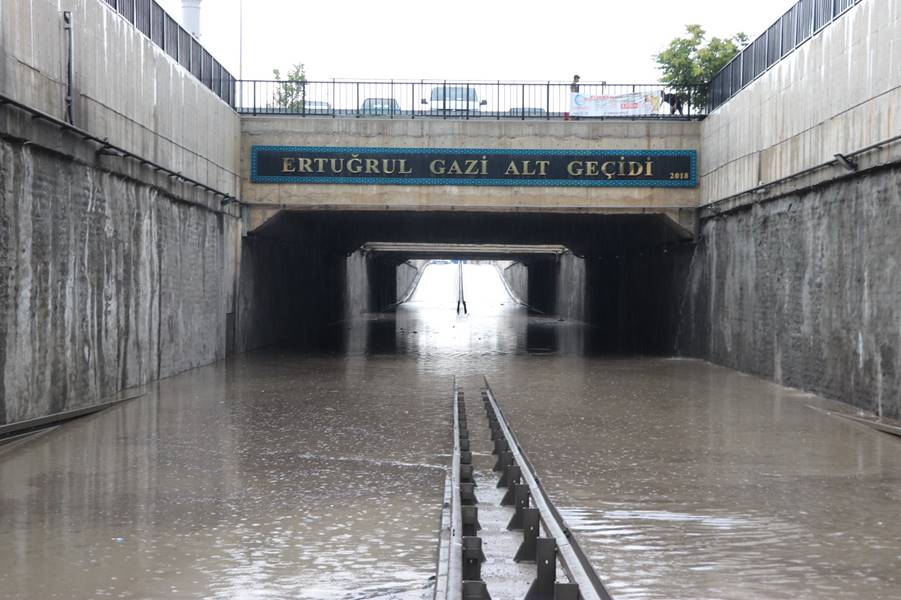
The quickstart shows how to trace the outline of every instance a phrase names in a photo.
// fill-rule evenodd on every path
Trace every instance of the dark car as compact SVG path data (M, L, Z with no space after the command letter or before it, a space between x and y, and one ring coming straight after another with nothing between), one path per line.
M548 114L544 108L536 107L518 107L516 108L512 108L507 112L511 116L532 116L534 117L545 116Z
M401 110L398 102L393 98L367 98L363 100L360 109L360 114L368 116L378 115L379 116L396 116L400 114Z

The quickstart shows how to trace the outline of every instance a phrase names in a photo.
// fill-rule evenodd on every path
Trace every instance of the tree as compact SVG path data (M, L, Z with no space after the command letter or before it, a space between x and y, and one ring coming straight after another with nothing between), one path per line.
M305 72L305 65L302 63L296 63L288 72L285 80L282 80L280 70L278 69L273 69L273 74L276 81L276 88L273 95L273 102L276 107L284 109L287 112L295 112L300 113L304 111L306 95L306 86L307 80Z
M705 43L705 31L700 25L690 24L686 26L687 36L674 38L665 50L654 57L662 74L661 81L666 84L694 107L705 107L707 103L707 86L717 72L725 66L747 43L748 37L743 33L738 33L730 38L724 39L714 37Z

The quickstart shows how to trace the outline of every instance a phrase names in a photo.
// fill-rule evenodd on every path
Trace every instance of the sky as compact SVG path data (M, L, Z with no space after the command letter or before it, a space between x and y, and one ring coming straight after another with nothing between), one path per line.
M684 25L697 22L712 36L727 37L743 30L752 40L780 17L797 0L756 0L752 2L713 0L572 1L490 0L342 0L243 0L243 53L240 49L241 0L202 0L201 11L201 42L235 77L246 79L272 79L273 67L285 72L295 63L305 63L308 81L339 79L362 80L390 79L401 80L435 79L525 81L568 81L578 73L583 82L654 83L660 78L652 56L664 49L671 39L684 33ZM157 0L171 15L181 22L181 0Z

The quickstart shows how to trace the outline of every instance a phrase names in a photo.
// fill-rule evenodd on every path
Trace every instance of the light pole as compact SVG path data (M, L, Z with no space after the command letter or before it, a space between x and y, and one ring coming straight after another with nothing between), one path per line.
M243 0L239 0L239 81L243 80Z

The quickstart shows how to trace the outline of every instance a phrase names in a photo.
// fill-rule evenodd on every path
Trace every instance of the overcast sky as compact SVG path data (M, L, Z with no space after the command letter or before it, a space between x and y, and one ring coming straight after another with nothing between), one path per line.
M377 0L371 1L243 0L243 79L271 79L273 67L286 71L293 63L305 62L308 80L353 79L458 79L469 80L568 81L577 72L584 82L649 83L658 81L653 55L665 48L668 41L684 32L684 24L700 23L710 35L726 37L743 30L752 40L784 13L796 0L755 0L749 3L724 0L563 1L499 0ZM201 43L238 78L239 74L239 0L202 0ZM157 0L172 16L181 21L181 0Z

